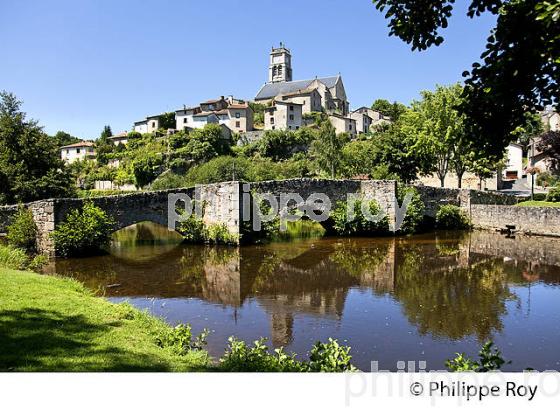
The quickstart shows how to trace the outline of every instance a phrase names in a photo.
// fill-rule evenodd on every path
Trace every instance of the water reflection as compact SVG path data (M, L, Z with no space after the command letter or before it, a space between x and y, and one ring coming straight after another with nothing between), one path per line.
M179 245L173 238L149 237L154 230L129 232L115 243L112 255L78 260L58 260L47 271L77 278L91 288L117 301L127 299L138 306L149 309L171 322L190 322L198 330L208 326L216 331L209 339L211 354L220 354L230 333L246 339L268 336L274 346L284 345L302 355L315 340L333 336L352 345L357 364L366 370L371 359L379 360L389 369L394 369L398 360L428 360L428 368L442 368L444 360L456 351L474 352L480 342L494 337L514 362L514 369L527 367L560 369L554 351L560 340L559 318L560 312L560 241L543 238L506 239L498 234L483 232L459 235L433 234L407 238L383 238L351 239L329 238L237 248L192 246ZM540 308L531 313L531 301ZM543 300L547 300L546 309L540 307ZM531 340L530 329L538 340Z

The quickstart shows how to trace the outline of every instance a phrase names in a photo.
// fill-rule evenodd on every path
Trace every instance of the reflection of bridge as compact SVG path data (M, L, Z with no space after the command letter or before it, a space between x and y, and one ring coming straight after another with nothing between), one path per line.
M418 315L418 321L429 327L421 318L438 305L438 297L447 297L446 292L458 292L467 302L476 297L476 291L491 292L487 288L476 285L478 269L488 269L488 262L500 262L518 245L528 249L520 258L520 264L512 264L509 280L522 282L526 264L532 261L555 265L546 276L541 276L539 280L558 280L560 271L559 249L560 240L547 239L546 252L539 246L528 247L523 241L536 239L528 238L510 240L496 234L476 231L461 238L430 235L410 238L349 239L328 239L236 248L191 246L177 248L150 261L109 257L89 258L85 261L56 260L52 266L52 271L75 277L91 288L103 288L106 296L178 297L193 297L217 304L235 307L242 306L247 299L253 299L267 312L271 322L272 336L274 345L285 345L291 341L294 318L301 315L339 320L343 315L349 289L360 288L380 294L390 294ZM447 305L447 314L458 317L466 313L456 306ZM482 299L495 304L499 303L499 297L490 292L487 297L480 295ZM430 294L433 305L421 307L416 304ZM496 280L503 281L504 277L497 272ZM439 290L429 288L440 284ZM471 305L464 303L463 307L471 309ZM115 287L106 287L113 284L120 284Z

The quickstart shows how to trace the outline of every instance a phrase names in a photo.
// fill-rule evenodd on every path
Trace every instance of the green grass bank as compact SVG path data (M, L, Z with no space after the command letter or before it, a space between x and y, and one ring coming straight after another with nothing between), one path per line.
M205 351L190 351L180 355L174 347L160 347L157 341L171 330L167 324L126 304L113 304L101 298L97 298L76 281L0 267L0 371L139 371L158 372L181 371L208 371L208 357Z

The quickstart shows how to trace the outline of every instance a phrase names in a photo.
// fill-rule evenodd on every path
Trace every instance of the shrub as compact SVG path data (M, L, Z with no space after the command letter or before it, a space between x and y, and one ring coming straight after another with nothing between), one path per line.
M330 339L328 343L317 342L312 348L308 361L300 361L296 359L296 355L285 353L282 348L276 349L270 354L265 338L254 342L253 347L249 347L246 343L231 336L224 356L220 360L220 368L225 371L232 372L345 372L357 370L350 363L349 347L340 346L336 340Z
M486 372L500 370L503 365L511 363L510 361L506 362L502 356L502 353L497 349L492 349L494 343L490 341L483 345L482 349L479 352L479 361L476 361L462 354L457 353L455 358L446 361L446 366L453 372Z
M397 194L399 203L402 205L405 198L410 193L412 197L407 209L401 226L400 227L399 232L406 234L412 234L419 231L424 220L424 216L425 206L417 190L413 187L399 187Z
M238 243L238 240L235 235L232 235L225 224L213 224L208 227L206 231L206 242L213 244L217 244L234 245Z
M178 231L184 238L188 242L196 243L205 242L207 233L203 220L195 215L196 214L192 214L188 217L182 218L179 223Z
M193 337L192 333L192 329L190 325L182 325L182 324L172 328L170 328L165 332L156 336L156 342L159 347L165 348L170 347L179 355L185 355L191 351L196 350L203 350L206 344L206 339L209 333L208 329L204 329L203 332L196 337Z
M97 252L109 243L114 222L103 210L96 206L91 202L86 202L81 210L72 210L67 216L65 221L59 225L52 234L56 251L61 256L75 256Z
M546 200L549 202L560 202L560 184L559 184L554 187L550 189L547 195Z
M469 219L465 212L458 207L454 205L442 205L436 215L436 224L437 228L442 229L464 229L469 228L471 224Z
M35 250L36 244L37 227L33 219L32 211L22 206L20 206L11 223L7 228L7 239L9 244L17 248L23 249L27 251L31 251Z
M349 203L343 201L338 202L334 210L332 211L330 216L333 222L333 228L336 233L340 235L355 235L380 233L388 231L388 220L386 216L381 221L370 221L362 210L362 206L370 211L371 215L376 215L380 212L380 208L375 200L365 201L360 199L353 202L353 210L349 209ZM349 211L353 211L353 216L352 220Z
M356 370L351 363L350 347L347 347L339 345L337 340L329 338L329 342L325 343L317 342L313 347L310 353L308 368L308 371L315 372L343 372L354 371Z

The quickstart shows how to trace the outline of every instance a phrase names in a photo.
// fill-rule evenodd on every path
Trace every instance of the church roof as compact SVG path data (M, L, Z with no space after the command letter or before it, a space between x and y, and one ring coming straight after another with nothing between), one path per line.
M255 100L260 100L271 99L281 94L289 94L297 92L297 91L306 89L316 80L320 81L328 88L333 88L336 84L340 76L335 76L333 77L329 77L306 80L294 81L286 82L268 83L263 86L255 98Z

